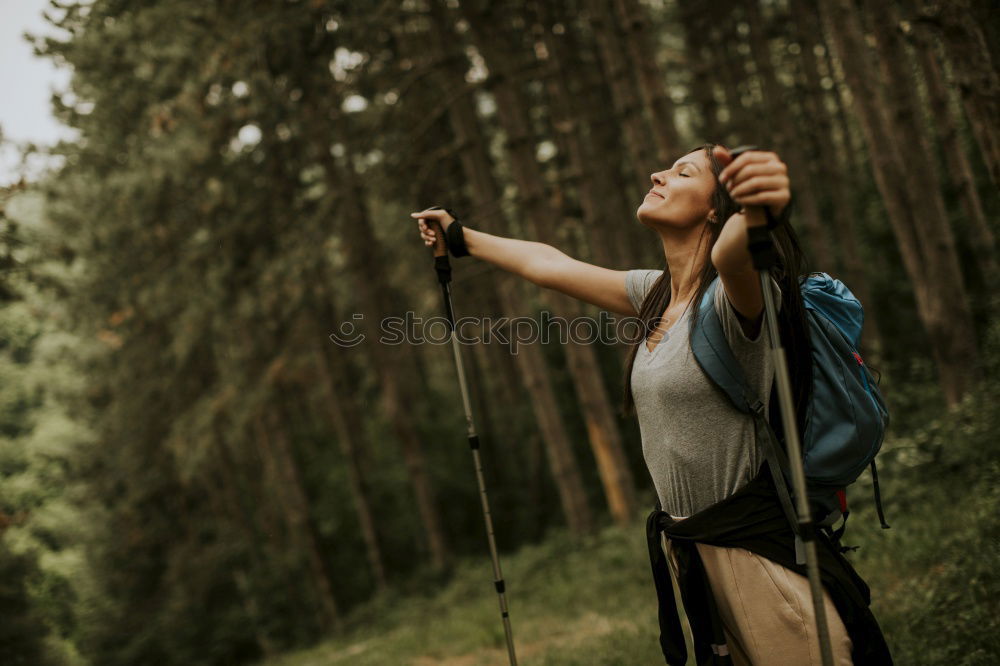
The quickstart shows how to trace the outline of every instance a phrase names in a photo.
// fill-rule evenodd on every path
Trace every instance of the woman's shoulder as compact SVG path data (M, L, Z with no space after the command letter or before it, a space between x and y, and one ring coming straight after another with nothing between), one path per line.
M634 308L638 312L645 297L656 281L663 273L663 269L632 269L627 271L625 281L627 294Z

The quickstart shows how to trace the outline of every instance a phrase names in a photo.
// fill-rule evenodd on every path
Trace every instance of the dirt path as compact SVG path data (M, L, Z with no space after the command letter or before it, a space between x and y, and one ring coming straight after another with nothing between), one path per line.
M611 619L594 612L590 612L579 618L562 626L554 622L557 632L530 642L519 641L516 627L514 632L516 654L519 660L532 658L563 646L575 645L583 640L601 636L616 631L638 631L637 625L630 620ZM483 649L472 653L442 658L419 656L408 662L410 666L502 666L509 663L506 645L502 648Z

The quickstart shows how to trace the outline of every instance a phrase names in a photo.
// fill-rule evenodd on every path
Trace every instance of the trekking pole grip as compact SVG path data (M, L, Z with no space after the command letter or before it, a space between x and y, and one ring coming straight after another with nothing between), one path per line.
M451 269L448 255L449 250L444 228L439 219L431 216L420 217L434 234L434 243L432 249L435 267L439 282L444 290L445 303L450 312L450 295L448 291L448 284L451 280ZM432 206L424 211L437 210L445 210L453 219L458 220L449 210L439 206Z
M439 220L428 217L425 221L435 233L435 241L433 247L433 257L439 257L443 256L447 259L448 249L444 229Z
M451 269L448 255L449 251L442 223L435 218L427 217L426 222L435 234L433 249L434 263L439 282L442 287L448 317L452 327L454 326L450 296L449 285L451 278Z

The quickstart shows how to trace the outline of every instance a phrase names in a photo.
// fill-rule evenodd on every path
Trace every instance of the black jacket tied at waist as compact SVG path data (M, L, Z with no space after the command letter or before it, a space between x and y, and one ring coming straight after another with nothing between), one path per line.
M808 574L804 565L797 565L793 532L779 502L769 469L765 462L752 480L729 497L681 521L675 521L665 511L652 511L646 522L648 547L659 606L660 645L669 666L687 665L687 651L660 533L664 532L672 542L677 557L679 586L683 604L692 628L697 666L731 664L722 624L695 542L724 547L739 547L771 560L804 576ZM878 624L870 609L870 589L851 565L822 532L817 532L816 543L822 583L833 601L852 641L852 661L857 666L893 664L890 653Z

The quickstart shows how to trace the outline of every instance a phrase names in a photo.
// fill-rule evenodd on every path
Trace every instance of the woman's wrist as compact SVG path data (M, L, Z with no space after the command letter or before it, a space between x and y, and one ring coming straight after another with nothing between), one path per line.
M465 246L470 256L477 257L477 253L478 241L480 241L484 233L465 226L463 226L463 234L465 242Z

